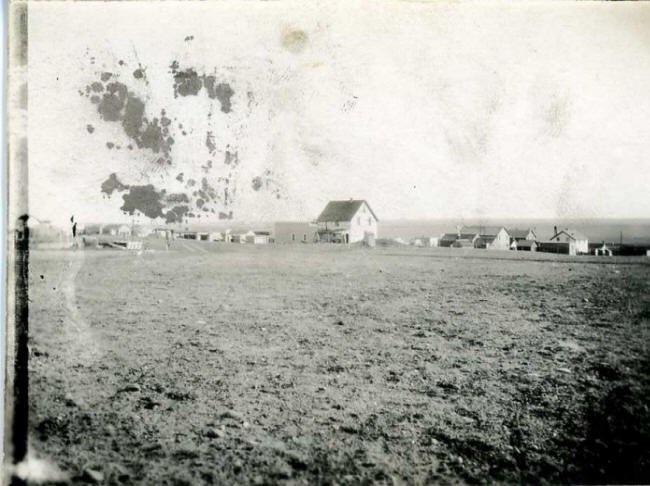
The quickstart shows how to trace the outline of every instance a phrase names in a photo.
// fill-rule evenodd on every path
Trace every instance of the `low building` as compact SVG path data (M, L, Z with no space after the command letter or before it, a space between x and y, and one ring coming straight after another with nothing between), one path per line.
M480 248L494 250L508 250L510 247L510 236L508 232L504 227L494 226L470 226L460 228L460 239L466 239L472 241L475 248Z
M270 232L266 231L250 231L245 235L246 243L259 245L262 244L268 244L270 241Z
M513 241L510 248L519 251L529 251L533 252L537 251L538 243L534 240L521 240L517 241Z
M475 248L474 243L472 240L464 238L457 238L452 245L453 248L471 249Z
M102 227L102 234L114 236L126 237L130 237L132 234L131 228L127 225L121 224L107 224Z
M586 236L577 230L565 228L565 229L558 231L556 226L554 229L554 235L549 239L552 242L564 243L568 245L568 254L572 255L587 254L589 253L589 249L588 240Z
M318 217L316 222L318 227L318 239L322 242L345 243L353 243L365 241L372 235L372 240L376 239L378 234L378 219L374 212L365 200L355 200L351 199L346 201L330 201Z
M274 237L275 243L285 244L300 243L313 243L317 241L318 226L316 224L305 222L276 222L274 226Z
M438 247L438 237L432 237L422 236L414 238L411 242L413 246L420 247Z
M613 256L613 252L611 248L610 248L603 242L602 246L593 249L593 254L597 256Z
M438 241L438 245L441 247L451 247L453 244L458 238L458 234L456 233L443 233L440 237Z

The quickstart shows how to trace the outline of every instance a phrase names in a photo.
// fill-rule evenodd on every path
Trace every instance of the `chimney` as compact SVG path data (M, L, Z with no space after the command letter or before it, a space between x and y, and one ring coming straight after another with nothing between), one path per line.
M554 237L557 233L557 226L554 226Z

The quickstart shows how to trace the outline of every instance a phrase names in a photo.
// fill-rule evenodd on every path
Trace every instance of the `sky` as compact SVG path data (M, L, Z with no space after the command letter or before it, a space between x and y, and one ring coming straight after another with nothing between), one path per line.
M380 218L641 218L650 216L650 3L568 3L322 2L33 2L29 6L28 109L29 208L33 216L63 224L72 214L81 222L145 220L207 222L228 218L239 221L308 220L315 218L329 199L366 199Z

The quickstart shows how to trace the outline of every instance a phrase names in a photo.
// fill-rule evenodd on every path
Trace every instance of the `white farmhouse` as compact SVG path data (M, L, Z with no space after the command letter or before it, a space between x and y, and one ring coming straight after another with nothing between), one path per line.
M588 241L586 236L580 232L574 229L564 229L559 231L554 227L554 234L550 240L551 242L564 243L568 245L568 254L572 255L585 254L589 254Z
M365 200L355 200L351 199L346 201L330 201L326 206L317 219L319 241L324 242L349 243L360 242L370 238L374 241L377 237L378 231L378 219L373 211Z

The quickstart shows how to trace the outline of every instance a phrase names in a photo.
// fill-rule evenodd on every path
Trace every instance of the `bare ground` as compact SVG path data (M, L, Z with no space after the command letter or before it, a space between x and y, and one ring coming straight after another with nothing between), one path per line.
M264 248L196 242L175 242L176 250L137 254L115 251L33 251L31 258L31 424L33 449L65 469L74 481L138 484L288 484L563 483L650 483L650 267L643 259L597 260L561 258L533 261L531 256L493 260L485 251L369 250L314 246Z

